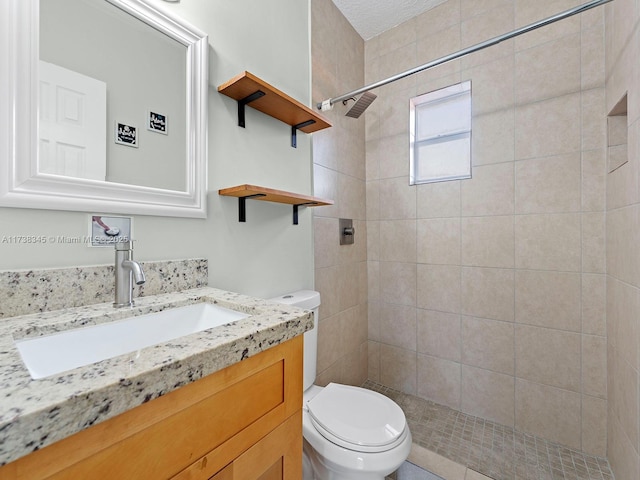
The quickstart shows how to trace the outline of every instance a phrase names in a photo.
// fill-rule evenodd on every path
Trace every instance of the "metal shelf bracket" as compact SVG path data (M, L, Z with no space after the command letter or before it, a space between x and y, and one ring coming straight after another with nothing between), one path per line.
M302 206L317 205L317 202L306 202L308 203L294 204L293 207L293 223L294 225L298 225L298 207Z
M252 94L251 94L244 98L237 101L238 105L238 126L245 128L245 106L249 103L258 99L265 95L264 91L258 90Z
M246 222L246 199L247 199L266 196L265 194L255 194L253 195L244 196L242 197L238 197L239 203L239 222Z
M313 124L317 122L316 121L312 119L295 125L292 125L291 130L291 145L293 148L297 148L297 130Z

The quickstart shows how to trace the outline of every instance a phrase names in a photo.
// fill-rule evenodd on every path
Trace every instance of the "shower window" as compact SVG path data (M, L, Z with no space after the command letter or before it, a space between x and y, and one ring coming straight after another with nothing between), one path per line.
M410 100L410 185L471 178L471 81L461 83L415 97Z

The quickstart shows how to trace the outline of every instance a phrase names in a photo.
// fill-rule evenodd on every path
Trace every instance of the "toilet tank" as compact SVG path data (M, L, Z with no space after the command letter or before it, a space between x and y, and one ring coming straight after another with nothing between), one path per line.
M317 344L318 326L318 308L320 304L320 296L319 292L308 290L302 290L269 299L272 302L286 304L313 311L314 315L314 325L312 330L307 331L304 335L304 376L303 381L304 391L314 383L316 376Z

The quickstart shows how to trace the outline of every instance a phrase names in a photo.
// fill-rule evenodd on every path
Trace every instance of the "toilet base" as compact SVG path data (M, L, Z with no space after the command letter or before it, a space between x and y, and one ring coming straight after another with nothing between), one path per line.
M303 444L303 480L385 480L386 477L398 469L408 455L411 445L411 435L400 449L406 450L406 454L400 463L389 468L374 472L370 470L365 471L351 470L347 471L341 466L329 461L318 454L305 438Z
M308 449L309 447L306 441L304 441L303 450L303 460L302 458L303 473L302 480L316 480L316 477L314 473L312 463L310 457L308 453Z
M363 473L353 472L340 472L328 469L305 439L303 450L303 480L384 480L387 475L377 475L370 472Z

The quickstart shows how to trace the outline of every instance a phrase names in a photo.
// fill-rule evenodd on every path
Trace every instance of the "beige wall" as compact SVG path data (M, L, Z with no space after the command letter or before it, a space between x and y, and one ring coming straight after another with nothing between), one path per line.
M609 401L608 412L608 457L617 480L640 479L639 409L640 403L638 392L640 364L640 344L639 329L640 307L640 257L637 252L640 241L640 225L638 221L640 194L638 183L639 174L640 106L638 95L640 91L640 80L638 66L640 35L638 31L640 13L638 3L630 0L617 0L606 7L606 113L610 111L624 95L628 95L627 121L622 125L627 126L627 154L628 162L607 176L607 362ZM613 135L609 135L609 145L618 143Z
M617 479L640 479L639 375L640 365L640 265L635 247L640 243L638 150L640 105L636 90L640 82L637 1L620 1L378 90L379 97L365 114L366 130L333 112L334 128L314 137L315 192L339 199L335 207L317 211L315 222L316 286L323 294L320 379L360 382L363 370L347 379L349 351L353 354L361 343L358 335L349 334L358 323L346 315L355 299L354 265L359 265L366 250L370 379L600 455L608 456ZM451 0L430 12L365 43L365 82L373 81L580 3L575 1L530 2L523 0L480 2ZM407 101L412 95L471 78L474 90L474 179L408 188ZM357 39L329 0L312 0L314 102L360 86L357 70L347 71L359 58L344 46ZM346 208L361 209L361 153L355 149L362 135L366 135L366 210L367 248L359 244L355 258L337 245L335 220ZM628 163L607 176L606 114L628 92ZM358 301L366 297L359 286Z
M369 339L369 378L389 386L598 455L606 453L605 226L604 9L600 8L383 87L366 115L366 182L368 249ZM499 0L491 1L451 0L365 43L365 82L372 82L551 15L582 2L564 0ZM413 96L468 79L473 83L473 179L409 187L408 183L408 101Z
M331 381L359 385L367 379L367 297L365 201L365 171L364 118L357 120L343 116L345 109L340 105L326 115L334 127L313 134L314 187L315 196L335 199L335 206L314 208L315 289L321 293L321 301L319 325L318 374L317 384L323 385ZM313 97L315 102L361 86L364 80L364 42L330 0L312 0L312 61ZM354 245L339 245L338 218L353 218L356 233Z

